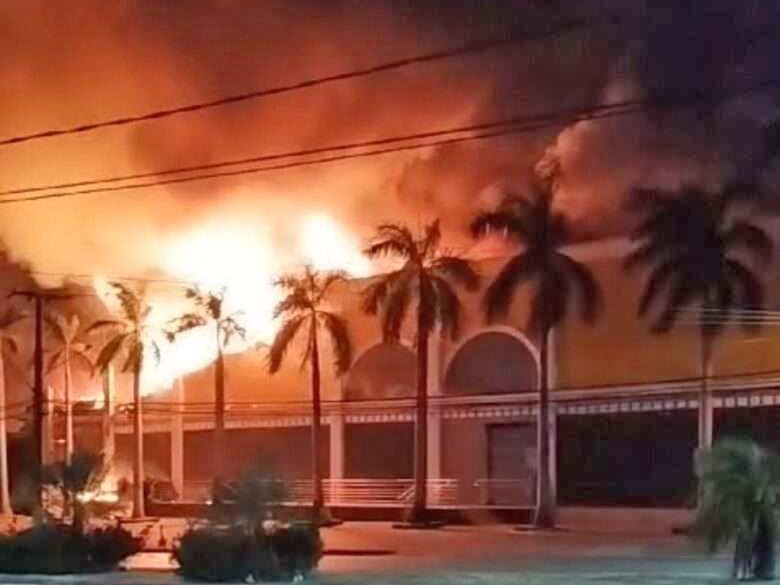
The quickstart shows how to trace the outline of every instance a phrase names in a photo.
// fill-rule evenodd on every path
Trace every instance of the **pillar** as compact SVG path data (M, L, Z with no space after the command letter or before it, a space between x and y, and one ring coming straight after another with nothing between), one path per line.
M434 398L433 402L429 403L427 421L427 479L440 479L442 475L442 449L441 440L442 434L441 411L440 405L436 399L441 396L441 353L442 349L441 338L441 330L437 327L429 339L429 357L427 387L428 398Z
M558 387L558 363L557 359L558 353L558 331L554 329L549 332L549 341L547 358L548 374L548 382L550 393L549 415L550 433L549 465L550 471L550 483L552 502L554 506L557 504L557 404L554 398L554 394Z
M332 481L345 478L345 419L343 411L339 405L335 410L330 413L329 418L330 446L330 460L329 477Z
M174 389L173 412L171 424L171 467L170 472L171 482L180 500L183 498L184 484L184 428L183 419L184 395L183 380L179 376L174 383Z

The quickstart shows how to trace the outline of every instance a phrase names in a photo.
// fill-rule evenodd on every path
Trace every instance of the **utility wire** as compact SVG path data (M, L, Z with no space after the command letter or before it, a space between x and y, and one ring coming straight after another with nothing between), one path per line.
M0 139L0 147L15 144L67 135L81 134L104 128L121 126L166 118L174 116L301 90L323 85L372 75L415 65L482 53L492 49L513 44L524 43L561 35L589 25L586 19L568 19L557 23L542 31L532 31L506 38L475 40L453 48L424 53L409 57L385 62L368 67L300 81L289 84L222 97L213 100L153 111L136 115L120 117L64 128L52 129Z
M42 194L25 197L0 199L0 204L28 202L95 194L153 188L174 184L247 175L336 162L400 152L529 132L565 125L580 121L593 121L652 110L683 107L706 103L712 104L748 93L766 91L780 87L780 80L767 80L735 90L713 94L697 94L678 99L659 102L648 100L634 100L575 110L553 112L529 117L510 119L504 121L488 123L484 126L499 127L494 131L377 149L352 153L340 154L308 160L285 162L279 164L179 177L147 182ZM461 129L451 129L426 133L430 135L445 135L469 131ZM105 179L88 179L84 184L106 183L122 179L111 177ZM322 148L322 150L344 150L358 147L353 144ZM296 153L266 155L275 158L288 158ZM387 142L396 142L410 139L403 137L381 139ZM31 187L15 191L38 190L43 187ZM226 165L239 164L234 161L226 161ZM169 170L170 173L185 171Z

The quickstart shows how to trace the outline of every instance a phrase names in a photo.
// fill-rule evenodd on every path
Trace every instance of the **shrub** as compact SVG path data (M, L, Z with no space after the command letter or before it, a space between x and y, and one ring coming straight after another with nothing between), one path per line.
M251 575L257 580L268 581L290 581L298 575L305 576L315 567L322 553L322 544L317 527L307 524L295 524L290 526L283 526L267 531L260 527L253 535L238 527L227 529L209 527L192 529L183 535L174 556L181 568L180 572L186 578L204 581L242 581Z
M242 580L250 573L250 556L252 552L252 538L243 531L236 529L221 530L209 527L190 529L181 538L179 546L174 552L174 558L179 563L181 574L186 578L209 582Z
M112 526L93 530L85 535L88 547L90 566L95 569L112 569L121 561L141 550L141 540L133 536L129 531L117 526Z
M108 570L114 568L118 562L140 549L140 544L126 531L120 528L111 528L83 534L65 525L40 525L14 535L0 538L0 572L20 574L28 573L49 574L73 573Z
M310 523L296 523L273 531L263 536L278 561L279 568L281 572L280 577L285 580L290 580L297 575L306 576L315 568L322 555L323 546L318 528Z

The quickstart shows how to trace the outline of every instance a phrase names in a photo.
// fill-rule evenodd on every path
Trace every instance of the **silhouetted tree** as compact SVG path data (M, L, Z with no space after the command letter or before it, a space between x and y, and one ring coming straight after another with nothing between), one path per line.
M82 340L83 334L78 316L74 314L69 318L62 314L52 312L46 315L45 321L49 330L53 335L59 347L52 352L47 365L47 371L51 372L62 367L64 375L64 392L66 423L65 459L66 463L70 462L74 449L72 389L72 361L77 360L92 374L94 367L88 352L91 346Z
M167 332L169 341L173 341L178 334L203 326L212 326L216 349L214 376L215 402L215 429L213 458L217 467L217 478L224 477L224 460L227 455L225 448L225 394L224 351L233 336L245 338L246 330L239 322L241 311L226 313L224 306L225 289L218 291L203 291L196 288L188 288L185 296L192 300L196 308L196 312L184 314L172 322L173 328Z
M459 331L461 305L452 283L460 284L469 290L475 290L479 283L478 275L468 261L462 258L442 254L440 248L441 233L438 220L427 226L420 237L416 237L408 227L396 224L380 225L364 253L370 258L385 256L397 258L403 262L400 268L376 278L364 291L363 311L372 315L380 314L384 341L394 343L399 343L403 321L415 303L416 314L416 340L417 370L416 375L415 480L414 502L410 517L411 522L425 522L427 518L426 480L427 476L427 390L429 337L437 325L455 339Z
M548 527L555 525L555 508L550 475L549 377L548 366L549 343L551 331L565 320L575 297L577 298L582 319L593 324L603 303L600 288L590 269L567 253L565 246L571 242L571 233L565 216L553 210L553 194L551 182L539 182L534 185L532 196L528 199L516 196L506 196L496 210L478 215L471 224L472 235L478 237L495 230L521 246L520 251L509 259L486 290L483 301L484 312L489 323L507 315L517 289L525 284L533 287L528 328L537 336L540 348L539 357L539 400L537 417L538 487L535 526Z
M7 440L7 424L8 414L6 397L5 358L8 353L16 354L18 350L14 326L27 316L13 308L7 308L0 316L0 511L4 514L12 514L9 484L8 453Z
M132 372L133 378L134 425L135 447L133 473L133 517L144 517L143 421L141 380L144 367L146 349L150 350L155 361L159 363L160 349L155 337L161 332L159 328L149 322L151 307L146 303L143 293L132 289L121 283L111 283L120 302L121 320L101 320L92 324L87 331L92 332L108 329L111 333L101 350L96 360L96 368L104 373L112 362L121 362L121 372Z
M288 350L300 333L304 335L304 349L301 366L309 365L311 373L312 407L312 443L311 447L313 492L312 513L315 521L323 520L323 504L322 473L319 460L319 451L321 431L320 334L322 330L326 333L333 349L335 370L338 375L345 373L351 364L352 348L346 323L341 316L327 309L327 295L333 285L345 279L345 273L336 271L320 273L307 266L301 275L290 274L280 277L275 283L286 295L275 307L274 318L282 318L282 325L270 346L268 366L271 374L276 373L281 366Z
M641 218L631 238L638 244L624 264L628 271L640 266L648 271L648 280L638 306L638 314L645 317L656 303L662 307L652 326L653 333L665 333L671 329L685 309L696 313L700 331L701 384L699 426L700 447L710 447L712 434L711 421L707 415L710 396L708 385L714 340L720 334L735 310L761 309L764 301L763 285L744 259L766 265L772 258L772 243L765 231L745 218L734 216L736 199L725 195L710 195L695 188L686 188L676 194L667 194L657 191L644 191L637 193L633 206ZM760 322L754 318L740 319L747 330L756 327Z

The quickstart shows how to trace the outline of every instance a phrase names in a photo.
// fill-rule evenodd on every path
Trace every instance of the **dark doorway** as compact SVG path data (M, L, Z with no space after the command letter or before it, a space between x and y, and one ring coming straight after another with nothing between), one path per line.
M486 503L493 505L513 505L530 504L534 499L535 478L536 474L535 451L536 435L534 426L529 424L492 424L487 426L488 458L488 480Z

